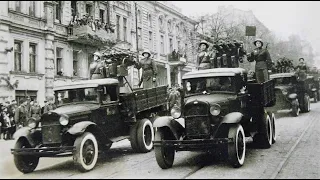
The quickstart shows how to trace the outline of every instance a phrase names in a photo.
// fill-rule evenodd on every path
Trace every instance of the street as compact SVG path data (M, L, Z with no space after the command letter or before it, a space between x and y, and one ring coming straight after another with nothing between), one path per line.
M24 179L35 178L39 179L52 178L70 178L74 179L83 178L128 178L132 179L145 178L188 178L192 179L205 178L211 179L224 178L248 178L252 179L263 178L320 178L320 164L318 160L320 159L320 123L317 118L320 114L320 103L312 103L310 112L301 114L297 117L291 117L287 110L276 113L276 120L277 142L269 149L256 149L250 147L250 139L248 139L245 163L243 166L237 169L231 167L226 161L205 153L195 152L177 152L175 160L172 168L167 170L163 170L158 166L154 156L154 151L144 154L137 154L133 153L128 140L121 141L113 145L106 157L100 157L96 166L92 171L85 173L79 172L73 165L72 157L64 158L41 158L38 166L34 172L29 174L22 174L14 167L13 157L9 150L15 145L13 140L8 141L0 140L0 152L2 156L0 163L1 168L0 173L2 178L19 178Z

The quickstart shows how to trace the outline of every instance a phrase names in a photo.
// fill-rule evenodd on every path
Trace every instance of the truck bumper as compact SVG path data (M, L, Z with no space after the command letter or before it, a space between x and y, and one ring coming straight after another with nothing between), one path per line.
M154 145L154 147L173 147L175 150L180 151L196 151L209 150L220 145L221 145L234 142L232 138L216 138L214 139L204 139L184 140L167 140L157 141L153 141Z
M31 148L13 149L11 149L11 153L14 155L30 155L40 157L64 157L73 155L74 150L75 152L75 147L73 146L65 146L63 147L49 147Z

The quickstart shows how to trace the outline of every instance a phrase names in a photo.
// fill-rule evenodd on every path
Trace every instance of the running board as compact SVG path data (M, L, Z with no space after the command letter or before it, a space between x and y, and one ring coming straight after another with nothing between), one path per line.
M126 139L129 139L131 137L129 136L118 136L120 137L110 138L110 139L113 143L116 142Z

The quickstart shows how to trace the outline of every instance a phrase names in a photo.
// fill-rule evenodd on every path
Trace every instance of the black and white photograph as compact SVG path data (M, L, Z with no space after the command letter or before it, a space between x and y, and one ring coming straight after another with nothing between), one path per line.
M320 1L0 1L0 178L7 179L320 179L320 25L317 20L320 15Z

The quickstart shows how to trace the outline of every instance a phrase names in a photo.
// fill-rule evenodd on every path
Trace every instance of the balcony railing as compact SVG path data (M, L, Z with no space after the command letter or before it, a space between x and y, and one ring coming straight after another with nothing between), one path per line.
M112 25L108 24L100 23L97 19L95 22L85 19L86 20L80 19L82 20L76 20L70 23L68 30L69 30L68 35L69 35L68 40L70 42L74 42L88 45L102 47L100 46L114 45L116 42L116 38L113 27Z

